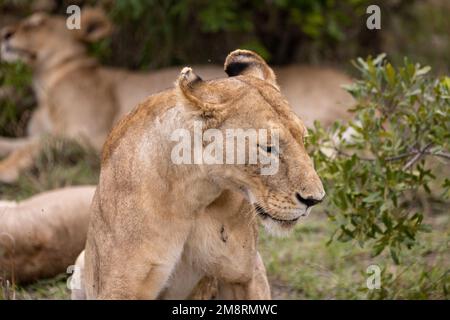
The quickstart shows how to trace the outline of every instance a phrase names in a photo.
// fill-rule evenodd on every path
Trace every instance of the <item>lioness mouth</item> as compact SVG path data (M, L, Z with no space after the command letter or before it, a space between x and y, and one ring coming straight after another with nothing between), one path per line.
M257 213L264 219L269 218L279 223L286 224L287 224L289 225L294 223L301 217L297 217L293 219L282 219L276 218L274 217L270 214L258 204L255 204L255 208Z
M5 47L5 51L12 53L16 53L20 55L25 55L31 58L31 59L35 59L36 58L36 54L33 52L25 49L9 46L11 45L6 45Z

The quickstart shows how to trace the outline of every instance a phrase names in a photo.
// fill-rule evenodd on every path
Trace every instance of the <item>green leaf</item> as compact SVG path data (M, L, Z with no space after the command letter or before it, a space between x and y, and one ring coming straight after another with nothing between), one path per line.
M392 85L395 83L396 79L395 71L391 64L389 62L386 66L386 72L387 80L391 86Z
M397 250L392 247L390 249L390 253L392 260L393 258L394 263L398 265L399 263L400 265L400 261L398 255Z
M431 69L431 67L429 66L425 66L425 67L418 69L415 74L417 76L421 76L427 74Z
M363 199L362 201L366 203L372 203L380 201L382 198L380 194L380 193L376 192L378 193L373 193L364 198Z

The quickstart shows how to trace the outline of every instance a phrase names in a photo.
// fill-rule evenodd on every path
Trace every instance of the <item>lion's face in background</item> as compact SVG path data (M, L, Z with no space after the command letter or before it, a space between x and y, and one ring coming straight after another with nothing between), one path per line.
M69 30L66 25L66 20L59 16L54 16L43 13L36 13L14 25L5 27L1 31L1 58L8 62L21 61L33 67L38 67L47 61L59 56L68 57L85 54L85 42L92 42L100 39L110 33L111 29L111 25L101 10L88 8L83 10L81 14L80 23L81 29Z

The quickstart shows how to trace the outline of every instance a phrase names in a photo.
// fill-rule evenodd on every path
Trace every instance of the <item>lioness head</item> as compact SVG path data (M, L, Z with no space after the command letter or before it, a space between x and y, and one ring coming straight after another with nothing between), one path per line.
M244 50L236 50L229 55L225 62L225 71L230 77L226 79L208 81L204 81L189 68L184 68L177 82L179 95L185 102L203 121L204 129L212 128L219 129L226 136L231 132L250 129L263 130L264 134L256 136L256 150L263 158L277 160L276 170L271 174L263 174L265 166L260 160L255 163L250 161L250 156L245 157L245 163L237 164L204 165L212 179L227 188L240 191L245 195L268 230L277 232L290 230L300 218L309 214L311 207L321 201L325 194L322 184L305 149L304 138L307 132L301 120L295 115L282 95L276 82L275 74L262 58L253 52ZM246 139L245 145L251 153L250 139ZM230 151L225 142L222 150L224 154ZM271 132L277 132L278 139L275 140Z
M54 16L43 13L36 13L27 18L15 25L6 27L1 30L1 58L6 61L13 62L19 60L28 64L33 67L38 67L48 62L56 60L61 60L82 54L86 51L84 42L92 42L100 39L108 34L111 30L111 24L102 11L98 9L86 8L81 12L80 21L80 29L75 29L71 30L67 27L65 18L60 16Z

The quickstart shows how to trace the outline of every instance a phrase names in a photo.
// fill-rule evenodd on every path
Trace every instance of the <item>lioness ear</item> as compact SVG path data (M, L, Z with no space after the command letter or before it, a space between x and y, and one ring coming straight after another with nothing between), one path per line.
M278 88L275 75L273 71L261 57L253 51L245 50L238 49L230 53L227 57L224 64L224 69L228 76L249 75L266 81Z
M82 9L81 16L81 28L78 34L80 38L84 41L90 42L94 42L106 37L111 33L112 29L112 25L108 18L102 9L98 8L87 7Z
M182 70L177 80L176 84L180 91L181 97L185 99L188 104L197 109L199 109L203 112L210 112L214 109L214 105L207 102L202 101L195 92L204 82L190 67L186 67L182 69Z

